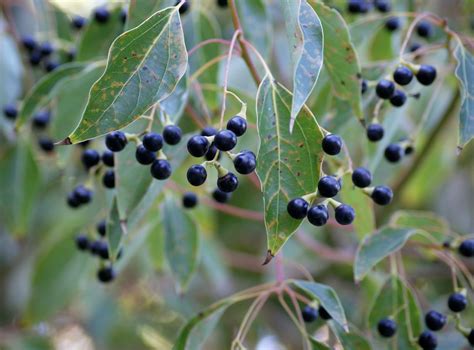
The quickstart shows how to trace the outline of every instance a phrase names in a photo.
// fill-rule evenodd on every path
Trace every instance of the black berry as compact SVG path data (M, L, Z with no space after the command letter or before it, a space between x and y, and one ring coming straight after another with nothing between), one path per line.
M341 187L341 185L337 178L333 176L324 176L319 180L318 185L318 192L320 196L328 198L334 197L340 191Z
M367 138L372 142L376 142L382 139L384 135L384 130L382 125L378 124L370 124L367 128L366 133L367 131Z
M138 162L139 163L143 165L148 165L152 163L155 159L156 158L155 153L149 150L148 150L143 144L138 146L135 153L135 157Z
M347 9L349 13L351 13L356 14L361 12L361 0L349 0L347 5Z
M436 69L432 66L428 65L421 65L416 75L416 77L419 83L427 86L432 84L435 79L437 75Z
M226 128L234 133L237 137L241 136L246 132L247 128L247 123L246 119L243 118L237 115L237 116L232 117L227 123Z
M369 170L365 168L361 167L354 169L353 173L352 174L352 181L354 185L360 188L364 188L370 186L370 185L372 181L372 176Z
M376 88L376 93L379 98L384 99L390 99L394 93L395 91L395 84L391 81L386 79L382 79L377 83Z
M217 0L217 5L222 8L226 8L228 5L228 0Z
M227 193L220 190L220 189L217 188L213 191L212 196L214 199L216 201L220 203L226 203L230 200L231 194L232 193Z
M327 207L324 205L320 204L312 207L308 210L307 215L308 221L312 224L316 226L322 226L326 224L328 220L329 216Z
M93 149L86 149L82 154L81 159L82 163L86 169L90 169L90 168L99 164L100 160L100 156L99 152Z
M73 27L74 28L79 30L79 29L83 28L86 23L86 19L84 17L76 15L77 16L74 16L71 23Z
M99 23L105 23L109 20L110 14L107 8L104 7L100 7L96 9L95 8L94 15L95 20Z
M188 169L187 174L187 179L190 184L194 186L199 186L203 184L206 181L207 177L207 172L205 167L201 165L193 165Z
M69 207L74 208L78 208L81 204L75 195L74 192L72 192L68 194L67 199L67 203Z
M329 155L336 155L340 153L342 146L342 139L337 135L333 134L329 134L324 137L322 141L322 148L325 153Z
M196 206L198 202L198 198L196 194L192 192L188 192L183 194L182 201L183 207L188 208L192 208Z
M30 51L32 51L37 48L37 43L35 39L31 36L30 35L26 35L21 38L21 41L24 48Z
M103 267L98 270L97 275L98 280L103 283L108 283L114 280L115 276L115 272L113 268L110 266L106 267Z
M235 133L229 130L221 130L215 135L214 139L214 143L218 150L225 151L229 151L233 149L236 145L237 143L237 137Z
M398 18L396 17L390 17L385 23L385 27L388 31L392 32L397 30L399 28L400 24L400 22Z
M341 225L348 225L352 223L354 221L355 217L355 213L354 209L350 206L345 204L342 204L335 208L335 218L337 222Z
M428 329L429 329L433 331L438 331L442 329L446 323L447 319L448 318L444 315L436 311L432 310L425 315L425 323Z
M402 65L398 67L397 67L393 74L394 81L398 84L402 86L408 85L412 80L413 78L413 74L411 70L407 67Z
M309 205L307 201L302 198L294 198L288 203L287 207L287 211L290 216L296 219L301 219L305 218L308 212L308 209Z
M319 316L324 320L328 320L332 319L332 317L323 306L319 306L318 311Z
M420 347L424 350L432 350L436 349L437 345L438 345L436 336L431 332L429 331L423 331L425 332L421 333L418 339L418 343Z
M405 93L404 92L400 90L396 90L390 99L390 103L395 107L400 107L404 105L406 101L407 98Z
M127 140L126 136L123 132L119 131L113 131L106 135L105 142L106 146L110 151L115 152L119 152L123 150L127 144Z
M75 48L71 48L67 51L66 56L67 54L67 59L69 62L74 60L76 58L77 52Z
M389 12L391 10L391 6L390 1L386 0L375 0L374 3L375 6L377 10L383 13Z
M459 245L458 250L461 255L465 257L474 257L474 239L466 239Z
M155 159L152 164L150 170L151 173L153 177L159 180L163 180L169 178L172 172L172 169L170 164L167 160L161 159Z
M421 48L421 44L417 43L412 43L409 49L409 51L413 53L414 52L420 49Z
M54 143L51 139L43 137L38 140L38 143L40 147L44 152L48 153L53 151L54 149Z
M467 337L468 341L470 345L474 346L474 329L471 329L470 332Z
M309 323L313 322L317 319L318 315L318 313L317 309L314 308L309 305L306 305L302 310L302 317L304 321L304 322Z
M33 126L38 129L43 129L47 127L50 121L51 117L50 112L46 110L44 110L37 112L34 116L32 122L33 122Z
M214 127L210 126L207 126L202 129L201 134L203 136L212 136L216 135L217 131Z
M187 145L187 149L190 154L195 157L200 157L204 156L207 152L209 148L209 143L208 139L204 136L199 135L195 135L189 139Z
M182 136L182 129L175 125L168 125L164 127L163 132L163 138L166 143L170 145L174 145L178 144L181 140Z
M467 299L463 294L455 292L456 293L451 294L448 299L448 305L449 309L453 312L458 313L462 311L466 308L467 304Z
M186 0L179 9L179 13L182 14L184 14L189 11L190 7L190 0ZM179 0L176 3L177 6L181 1Z
M100 220L96 225L96 230L99 235L103 237L106 235L106 220Z
M402 147L398 144L389 144L386 148L384 152L384 155L386 159L390 162L395 163L399 161L402 157L404 153L404 151Z
M58 68L60 65L61 64L57 61L53 60L49 60L45 63L44 67L46 72L51 72Z
M115 188L115 172L112 170L107 170L104 174L102 180L103 184L105 187L110 189Z
M377 325L377 328L380 335L387 338L391 337L396 333L397 327L396 322L393 320L389 318L385 318L385 319L380 320Z
M217 187L222 191L228 193L232 192L236 190L238 186L238 179L236 175L231 172L228 172L227 174L223 176L218 178L217 183Z
M79 203L80 204L85 204L89 203L92 200L93 192L89 189L82 185L79 185L74 189L73 194Z
M416 29L417 33L420 37L427 38L431 36L432 34L433 29L430 23L426 21L421 21L417 24Z
M10 119L14 119L17 117L18 113L18 111L15 105L9 104L10 105L5 105L3 109L3 112L6 118Z
M150 132L146 134L145 134L143 138L143 145L148 151L155 152L160 151L163 146L163 139L161 135L154 132Z
M219 151L216 146L212 143L209 148L205 155L205 159L209 161L212 160L214 160L216 156ZM218 160L220 157L220 153L217 157Z
M112 151L106 150L105 150L102 155L102 161L104 164L105 165L109 167L113 167L114 165L114 155Z
M89 240L87 236L82 234L80 234L76 236L75 239L76 246L79 250L84 251L89 249Z
M405 145L404 153L405 155L409 155L413 153L414 149L415 148L411 145L407 145L406 147Z
M255 170L256 166L256 157L254 153L250 151L243 151L241 152L235 156L234 161L233 159L234 166L237 172L244 175L249 174Z
M54 51L54 48L52 44L48 42L44 42L40 45L39 49L42 56L47 56L51 55Z
M362 81L361 79L361 94L365 94L366 90L367 92L368 86L367 80L363 79Z
M128 16L127 10L124 8L123 8L120 13L120 21L123 23L121 24L125 24Z
M380 205L386 205L390 203L392 201L393 197L393 193L391 189L389 187L385 186L376 186L373 190L371 196L374 202Z

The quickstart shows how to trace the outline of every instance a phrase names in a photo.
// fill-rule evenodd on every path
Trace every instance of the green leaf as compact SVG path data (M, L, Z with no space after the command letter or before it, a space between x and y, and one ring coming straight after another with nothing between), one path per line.
M116 7L110 11L110 16L107 22L101 23L95 20L90 20L84 29L77 48L77 52L76 61L89 61L99 59L104 59L108 54L110 46L117 36L123 32L123 24L121 18L121 7Z
M19 128L50 100L54 88L64 79L80 72L86 67L86 63L69 63L61 66L57 69L43 77L32 89L25 98L22 104L16 124L16 128Z
M257 124L260 141L258 154L257 173L262 185L267 236L267 243L269 254L275 255L301 223L301 220L292 219L287 212L287 203L292 199L315 191L320 174L323 155L321 149L322 133L316 120L307 109L303 109L295 123L295 127L291 135L288 128L291 112L291 94L281 85L273 81L268 76L263 79L257 94Z
M417 336L423 331L423 326L421 321L420 308L411 289L405 283L395 276L391 276L382 288L377 296L374 300L368 318L370 329L373 334L378 334L377 329L377 323L382 319L393 315L393 319L397 324L397 333L389 340L385 338L381 339L377 338L381 340L376 348L381 349L391 348L392 349L400 349L415 350L420 348L411 342L409 329L411 328L411 333L413 337Z
M123 238L126 233L126 223L120 220L117 197L115 196L113 199L112 204L107 219L106 234L108 241L109 251L112 261L115 260L120 250L121 243Z
M368 341L351 327L349 334L338 324L330 321L330 326L333 332L339 340L344 350L371 350L372 347Z
M167 261L177 285L177 289L182 293L186 290L197 266L198 254L199 237L196 225L189 215L181 206L177 205L173 198L167 198L164 203L162 211L162 219L164 224L165 234L165 252Z
M187 72L179 81L174 91L166 98L160 103L160 107L170 118L173 123L177 123L182 115L185 107L188 101L189 91L189 76Z
M146 0L137 0L129 2L128 14L126 24L126 31L139 25L144 21L152 14L169 6L175 5L176 1L170 0L152 0L154 1Z
M20 53L14 40L6 30L0 30L0 76L2 79L2 83L0 86L0 105L3 106L9 103L13 103L20 96L22 87L23 70ZM0 18L0 25L6 25Z
M357 214L353 224L354 229L360 239L364 238L366 235L371 234L375 231L375 222L374 207L372 199L363 193L360 189L355 187L352 183L351 174L346 174L343 178L343 185L341 195L343 202L353 207Z
M360 244L356 254L354 266L354 277L357 282L362 280L371 269L382 260L389 255L401 249L405 244L409 238L415 234L424 234L424 232L418 229L408 228L402 229L386 227L374 234L365 238Z
M10 148L6 148L1 152L0 157L0 222L6 224L11 233L18 235L23 235L27 233L30 221L30 218L34 208L41 183L41 173L30 144L24 140L18 139L17 144Z
M326 310L331 316L333 320L343 327L347 332L348 326L344 310L338 297L335 291L330 287L326 285L314 282L302 280L295 280L291 282L296 286L301 289L313 298L315 298Z
M320 2L313 0L309 0L309 2L318 15L323 27L324 35L324 65L331 79L335 95L344 100L349 101L356 117L360 120L364 120L361 103L361 97L359 77L360 75L360 69L358 57L354 47L351 41L349 30L346 23L340 13L334 9L332 9Z
M399 210L392 215L390 219L390 226L400 228L406 228L419 229L427 232L441 241L449 234L450 230L449 224L441 217L437 216L437 214L431 212L408 210Z
M311 349L314 350L330 350L330 347L318 341L312 337L307 338L309 339L311 345Z
M53 22L56 28L56 33L59 39L69 42L73 42L73 31L70 18L59 7L52 5L50 9L54 17L54 21Z
M176 7L171 7L156 13L139 26L123 34L114 41L110 50L106 71L103 75L92 87L89 100L81 122L69 137L69 142L76 143L103 135L113 130L123 128L138 118L154 104L169 96L186 70L187 64L187 56L179 14Z
M461 89L462 103L459 118L460 121L459 126L459 143L458 147L461 149L466 146L469 141L474 137L474 60L474 56L459 42L454 52L454 56L458 64L455 70L455 74L461 85Z
M291 107L290 132L293 130L294 122L298 114L301 110L316 84L323 64L323 32L320 20L312 8L308 4L306 0L281 0L286 24L287 37L290 44L293 69L293 95Z

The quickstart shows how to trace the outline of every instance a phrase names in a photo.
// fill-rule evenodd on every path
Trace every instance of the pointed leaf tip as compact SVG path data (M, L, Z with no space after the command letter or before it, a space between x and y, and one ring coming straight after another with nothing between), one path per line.
M274 257L274 255L270 252L272 251L268 250L264 261L262 265L263 266L267 265Z

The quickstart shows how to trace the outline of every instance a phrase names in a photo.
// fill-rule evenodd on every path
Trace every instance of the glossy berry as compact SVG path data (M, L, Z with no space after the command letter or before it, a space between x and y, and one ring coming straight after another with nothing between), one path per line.
M216 146L212 143L209 148L205 155L205 159L209 161L212 160L214 160L216 156L219 151ZM221 154L220 153L217 157L217 159L219 159Z
M68 194L67 199L67 203L70 208L78 208L81 204L75 195L74 192L72 192Z
M304 321L304 322L309 323L313 322L317 319L318 315L318 313L317 309L314 308L309 305L306 305L302 310L302 317Z
M114 165L114 155L112 151L106 150L105 150L102 155L102 161L104 164L105 165L109 167L113 167Z
M216 188L213 192L212 195L213 199L217 202L222 203L226 203L230 200L231 196L231 193L227 193L220 190L221 189Z
M38 140L38 144L41 149L45 152L48 153L53 151L54 149L54 144L52 140L48 138L43 137Z
M45 63L44 67L46 72L51 72L58 68L60 65L61 64L57 61L53 60L49 60Z
M48 42L43 42L40 46L39 48L40 52L43 57L45 56L49 56L50 55L54 52L54 48L52 44Z
M413 74L411 70L407 67L402 65L398 67L397 67L393 74L394 81L398 84L402 86L408 85L412 80L413 78Z
M106 146L110 151L115 152L119 152L123 150L127 144L128 142L126 136L123 132L119 131L113 131L106 135L105 142Z
M308 211L307 214L308 221L312 224L316 226L322 226L326 224L328 220L329 216L327 207L322 204L311 207Z
M196 206L198 202L198 198L196 194L192 192L188 192L183 194L182 201L183 207L188 208L192 208Z
M236 175L231 172L228 172L227 174L223 176L218 178L217 183L217 187L222 191L228 193L233 192L237 189L238 185L238 179Z
M3 109L3 112L6 118L10 119L14 119L17 117L18 113L18 111L15 105L9 104L7 105L5 105Z
M190 7L190 0L186 0L179 9L179 13L182 14L184 14L189 11ZM175 5L177 5L182 1L178 0Z
M366 134L369 141L374 142L380 141L383 137L384 135L384 130L382 125L374 123L375 124L371 124L367 127Z
M391 189L389 187L385 186L376 186L373 190L371 196L373 200L376 204L382 205L386 205L388 204L392 201L393 197L393 193Z
M287 207L287 211L290 216L295 219L301 219L305 218L308 212L308 209L309 205L307 201L302 198L294 198L288 203Z
M448 305L449 309L453 312L458 313L462 311L466 308L467 304L467 299L463 294L455 292L456 293L451 294L448 299Z
M406 147L405 145L404 153L405 155L409 155L413 153L414 149L415 148L411 145L407 145Z
M42 59L42 56L39 50L35 50L31 52L29 56L29 61L32 66L38 66L40 63Z
M324 176L319 180L318 185L318 194L323 197L330 198L335 196L340 191L341 187L341 185L337 178L333 176Z
M361 82L361 94L365 94L366 90L367 92L368 86L367 80L363 79Z
M395 91L395 85L392 81L384 79L382 79L377 83L376 88L376 93L379 98L384 99L390 99L394 93Z
M348 225L352 223L354 221L355 217L355 213L354 209L350 206L345 204L342 204L335 208L335 218L337 222L341 225Z
M215 135L214 139L214 143L218 150L225 151L229 151L233 149L236 145L237 143L237 137L235 133L229 130L221 130Z
M241 136L246 132L247 128L247 120L242 117L237 115L237 116L232 117L227 123L226 128L234 133L237 137Z
M217 5L222 8L226 8L228 5L228 0L217 0Z
M75 197L80 204L86 204L90 202L92 200L93 192L89 189L82 185L78 185L74 190L73 193Z
M82 234L80 234L75 237L75 242L76 246L79 250L84 251L89 249L89 240L87 236Z
M400 26L400 22L398 18L396 17L390 17L385 23L385 27L388 31L392 32L397 30Z
M199 135L195 135L188 140L187 147L189 154L195 157L200 157L204 156L207 152L209 148L209 142L207 138L203 136Z
M201 165L193 165L188 169L187 174L187 179L190 184L194 186L199 186L203 184L206 181L207 177L207 172L205 167Z
M153 132L148 132L150 133L145 134L142 141L143 141L143 145L148 151L155 152L160 151L163 146L163 139L161 135L157 133Z
M84 17L77 15L75 16L74 16L71 22L73 28L78 29L78 30L83 28L86 23L86 19Z
M96 230L99 235L103 237L105 237L106 233L106 220L100 220L96 225Z
M474 346L474 329L471 329L470 332L467 337L468 341L470 345Z
M354 169L353 173L352 174L352 181L354 185L360 188L364 188L370 186L370 185L372 181L372 176L369 170L365 168L361 167Z
M379 11L383 13L386 13L390 11L391 9L391 5L389 0L375 0L374 2L375 8Z
M380 320L377 325L377 329L379 333L382 337L390 338L391 337L396 333L397 329L397 325L395 321L389 318L385 318L381 320Z
M400 107L404 105L406 101L407 98L405 93L404 92L400 90L396 90L390 99L390 103L395 107Z
M319 316L324 320L328 320L332 319L332 317L323 306L319 306L318 311Z
M217 131L214 127L210 126L207 126L203 128L200 134L203 136L212 136L216 135Z
M416 31L419 36L425 38L431 37L433 29L430 23L426 21L421 21L417 24L416 29Z
M357 14L361 12L362 4L362 0L349 0L347 4L347 9L349 13Z
M159 180L164 180L170 177L172 172L172 169L170 164L167 160L161 159L155 159L152 164L150 170L151 173L153 177Z
M168 125L164 127L163 132L163 138L166 143L170 145L174 145L178 144L181 140L182 136L182 129L175 125Z
M419 83L426 86L431 85L435 79L437 75L436 69L432 66L428 65L421 65L416 75L416 77Z
M386 148L384 152L384 155L386 159L390 162L395 163L399 161L402 157L404 153L404 151L400 145L398 144L389 144Z
M423 331L425 332L421 333L418 339L418 345L424 350L435 350L438 344L436 336L431 332L429 331Z
M30 51L32 51L36 49L37 47L37 43L33 36L27 35L26 35L21 38L21 41L24 48Z
M465 257L474 257L474 239L466 239L459 245L458 250L461 255Z
M92 242L90 246L90 250L92 254L97 256L105 260L109 259L109 252L108 245L105 241L101 240L97 240L93 242Z
M234 165L235 168L238 173L246 175L251 173L255 170L256 166L256 157L254 153L250 151L243 151L238 154L235 157L233 161Z
M107 170L104 174L102 179L103 185L107 188L111 189L115 188L115 172L112 170Z
M444 315L436 311L432 310L425 315L425 323L428 329L429 329L433 331L438 331L442 329L446 323L448 318Z
M97 275L98 280L103 283L108 283L114 280L115 276L115 272L113 268L110 266L106 267L103 267L98 270Z
M109 20L110 14L107 8L104 7L100 7L96 9L95 8L94 15L95 20L99 23L105 23Z
M93 149L86 149L82 154L81 159L82 163L86 169L89 169L99 164L100 160L100 156L99 152Z
M152 163L155 159L156 158L155 153L149 150L148 150L143 144L138 146L135 153L135 157L138 162L139 163L143 165L148 165Z
M336 155L340 153L342 146L342 140L339 135L332 134L328 134L323 138L322 143L322 148L325 153L329 155Z
M47 127L50 121L50 112L45 110L44 110L37 112L34 116L32 122L34 127L38 129L43 129Z

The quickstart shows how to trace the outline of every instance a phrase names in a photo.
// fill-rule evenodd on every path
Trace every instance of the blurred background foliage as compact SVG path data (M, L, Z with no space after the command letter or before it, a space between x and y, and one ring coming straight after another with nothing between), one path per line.
M186 166L193 164L191 159L176 159L184 164L172 175L176 186L147 191L160 195L143 198L149 205L139 204L130 223L121 259L117 263L119 274L114 284L104 286L96 280L97 261L76 249L73 237L82 231L95 236L95 224L107 216L111 198L98 184L92 205L74 212L66 206L65 197L74 185L88 178L80 163L81 146L57 147L52 155L41 152L36 142L45 134L57 141L69 133L79 119L89 88L102 72L103 64L64 81L47 102L53 117L49 130L39 132L29 125L16 135L12 123L4 118L0 123L0 347L8 349L169 349L185 321L207 305L234 292L275 278L273 265L261 266L266 250L266 237L263 222L225 214L226 207L212 202L212 184L197 190L201 203L198 208L186 213L194 222L199 241L195 273L185 294L177 293L165 249L160 205L165 195L179 208L181 192L189 188L185 180ZM454 232L474 233L474 147L472 143L459 155L456 151L459 107L457 82L452 74L453 64L443 51L421 59L438 67L439 77L433 85L422 90L420 100L411 99L403 108L383 110L383 122L387 137L379 144L368 144L347 104L331 93L330 82L325 68L308 104L323 126L344 138L355 165L367 166L374 173L374 182L391 184L396 194L395 204L374 212L376 227L381 227L398 208L431 212L447 221ZM81 61L98 61L106 57L109 45L119 33L138 24L154 11L175 3L164 0L142 2L145 10L124 25L118 18L128 3L115 1L74 0L2 0L0 18L0 106L19 102L46 73L41 67L31 67L18 38L32 34L37 40L54 43L58 62L65 62L73 48ZM360 237L352 232L331 225L319 230L304 223L302 231L289 241L282 252L287 277L302 277L297 264L305 266L318 281L330 285L338 292L350 321L370 337L365 323L370 306L388 273L384 263L358 286L353 284L352 259ZM270 0L236 0L246 37L262 52L280 82L290 87L291 75L288 43L278 2ZM401 33L387 34L382 16L374 13L362 18L344 13L360 58L364 78L377 79L395 66L402 39ZM451 291L449 269L430 254L407 247L404 252L407 276L424 311L432 305L444 310L446 295ZM223 71L223 62L201 76L199 84L188 87L188 106L179 121L186 133L196 130L193 117L205 124L218 121ZM233 32L229 10L217 6L214 0L193 0L192 11L182 17L188 50L204 39L219 37L229 39ZM300 346L298 333L277 302L270 301L256 320L248 337L249 344L258 349L296 348ZM472 39L474 20L473 1L401 0L393 2L397 12L431 11L447 19L451 28ZM255 125L255 86L242 60L232 59L229 87L248 103L248 121ZM248 307L246 302L229 309L208 342L207 349L226 349ZM396 166L383 161L383 150L389 142L412 133L425 117L426 121L415 137L415 154ZM232 195L230 206L262 212L261 195L250 180L243 180L240 189ZM80 31L73 30L69 22L75 14L89 18L93 8L107 4L115 17L106 26L93 29L93 21ZM210 45L190 59L190 75L214 57L225 53L224 49ZM450 327L439 349L462 349L466 341ZM258 138L254 127L240 141L241 147L256 151ZM374 209L369 201L364 201L360 211L368 221ZM374 102L373 90L364 99L365 112ZM228 114L237 113L241 107L230 98ZM344 10L346 2L334 0L324 2ZM103 139L97 139L88 146L104 150ZM320 334L328 329L318 324ZM473 325L474 312L468 318ZM437 41L438 33L429 40ZM382 19L365 21L377 16Z

